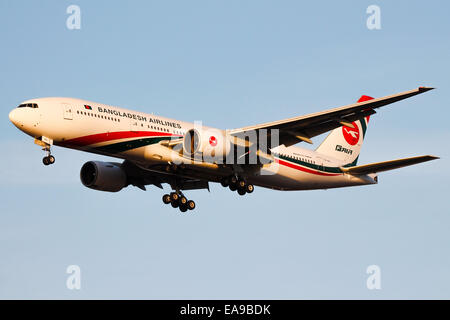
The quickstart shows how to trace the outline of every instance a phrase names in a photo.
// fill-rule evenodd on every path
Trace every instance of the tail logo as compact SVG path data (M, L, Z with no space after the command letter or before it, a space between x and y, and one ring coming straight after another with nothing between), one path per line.
M357 144L358 143L360 134L359 129L356 123L354 122L353 121L354 128L349 127L345 126L342 127L343 133L343 135L348 144L352 145L352 146Z

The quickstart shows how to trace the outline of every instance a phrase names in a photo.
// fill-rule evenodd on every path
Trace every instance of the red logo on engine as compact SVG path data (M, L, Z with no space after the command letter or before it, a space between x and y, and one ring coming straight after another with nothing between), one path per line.
M343 133L343 135L346 141L352 146L357 144L358 143L360 134L359 129L356 123L354 122L353 121L354 128L348 127L349 126L344 126L342 127Z
M213 136L212 135L209 139L209 144L214 147L217 145L217 139Z

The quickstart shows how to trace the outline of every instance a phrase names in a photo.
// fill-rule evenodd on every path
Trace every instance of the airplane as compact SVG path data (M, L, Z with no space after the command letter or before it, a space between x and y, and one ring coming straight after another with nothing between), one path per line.
M376 113L375 109L435 89L428 87L420 87L416 89L375 99L364 95L355 103L307 115L230 130L223 130L149 114L80 99L55 97L31 99L23 102L9 113L9 120L20 130L34 138L34 142L47 153L42 162L47 166L56 162L51 150L52 145L123 159L123 162L88 161L82 167L79 175L83 185L94 190L110 192L117 192L130 185L146 190L148 184L164 189L162 184L168 184L172 192L163 195L163 202L183 212L195 209L195 202L187 198L183 192L196 189L209 189L209 183L218 183L241 195L252 193L255 186L279 190L304 190L323 189L378 184L378 173L437 159L439 157L428 155L361 165L357 164L370 117ZM312 138L328 132L329 134L315 150L299 147L299 143L313 144Z

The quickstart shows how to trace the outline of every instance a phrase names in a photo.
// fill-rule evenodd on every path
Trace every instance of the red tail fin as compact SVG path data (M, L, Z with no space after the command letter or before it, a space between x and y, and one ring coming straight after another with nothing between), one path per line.
M360 103L358 102L362 102L374 99L374 98L369 96L363 95L362 95L357 102Z
M362 95L357 102L360 103L358 102L362 102L374 99L375 98L366 95ZM370 116L368 116L367 118L366 116L367 123L369 122Z

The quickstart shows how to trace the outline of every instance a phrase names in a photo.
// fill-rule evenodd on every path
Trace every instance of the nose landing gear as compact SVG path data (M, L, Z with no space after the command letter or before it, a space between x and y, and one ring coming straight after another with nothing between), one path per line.
M35 138L34 143L39 146L43 148L41 149L46 152L46 156L42 159L43 164L47 166L52 164L55 163L55 157L51 155L51 147L53 143L53 140L47 137L43 136L39 138Z
M47 166L55 163L55 157L51 155L51 153L50 146L47 147L47 146L43 148L44 152L45 150L47 154L43 159L42 158L43 164Z
M189 210L194 210L196 206L195 202L193 200L189 200L179 191L175 192L173 192L169 194L165 194L162 199L164 204L170 204L174 208L179 208L180 212L185 212Z

